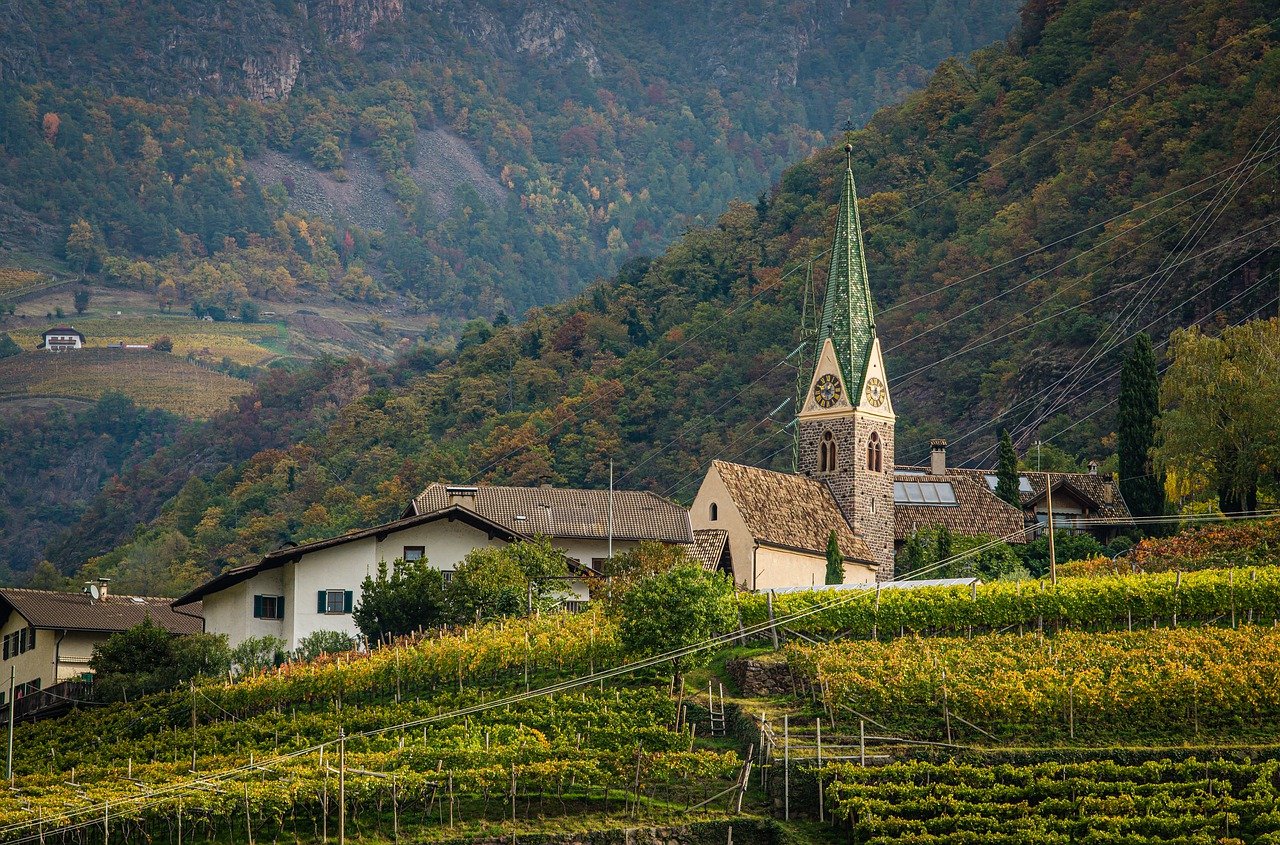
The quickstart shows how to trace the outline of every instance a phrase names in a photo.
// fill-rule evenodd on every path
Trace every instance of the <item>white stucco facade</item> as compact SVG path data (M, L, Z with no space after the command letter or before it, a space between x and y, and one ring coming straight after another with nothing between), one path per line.
M288 649L295 649L303 639L318 631L337 631L359 636L351 611L359 603L362 584L367 575L375 574L380 563L390 564L412 551L421 551L430 566L450 575L473 549L506 545L505 539L467 522L444 518L380 532L361 532L366 536L309 550L300 546L296 558L282 553L280 563L264 567L249 578L202 596L206 631L227 635L232 648L249 637L276 636L284 640ZM552 540L555 546L585 565L607 554L607 542ZM320 595L336 590L351 594L342 611L320 610ZM263 604L254 597L283 598L283 609L276 620L254 615ZM564 588L578 600L589 599L587 583L576 580L564 582ZM615 542L615 552L634 544Z

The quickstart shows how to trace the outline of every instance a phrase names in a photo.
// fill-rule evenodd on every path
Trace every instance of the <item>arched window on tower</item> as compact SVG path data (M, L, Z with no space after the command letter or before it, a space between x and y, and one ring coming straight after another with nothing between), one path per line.
M870 437L867 443L867 470L874 472L882 472L882 446L877 432L873 432Z
M828 430L823 433L819 451L819 471L823 473L828 473L835 472L837 468L837 455L835 442L832 433Z
M717 503L710 503L709 514L710 521L718 521L718 507Z

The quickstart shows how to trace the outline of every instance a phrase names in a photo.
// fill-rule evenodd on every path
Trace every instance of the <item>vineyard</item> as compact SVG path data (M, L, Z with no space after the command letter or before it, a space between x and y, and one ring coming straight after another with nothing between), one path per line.
M1275 717L1280 716L1280 628L1245 625L1236 630L1217 628L1166 629L1098 634L1071 631L1052 636L985 635L971 639L899 639L892 642L789 647L786 658L793 673L803 681L837 722L854 712L930 739L950 739L960 735L1009 741L1101 743L1207 737L1233 742L1247 735L1273 737Z
M29 396L43 396L95 400L110 391L122 392L141 406L166 410L182 416L198 418L207 417L226 408L231 399L248 391L248 383L169 354L147 350L128 350L86 349L67 353L30 352L0 360L0 399Z
M1280 613L1280 567L1263 567L1255 569L1208 570L1186 573L1171 572L1110 577L1061 579L1056 585L1043 581L998 582L971 587L945 586L851 592L808 592L784 594L773 598L773 613L778 617L814 611L786 625L790 630L809 636L873 639L913 634L964 635L987 632L1013 632L1070 627L1100 630L1129 629L1142 626L1205 623L1229 625L1250 621L1273 621ZM750 593L739 598L744 625L760 624L769 620L769 597Z
M618 658L617 641L593 614L537 618L426 636L379 649L367 656L344 655L280 669L234 684L209 684L79 713L70 719L24 726L17 737L16 790L0 797L0 840L76 823L102 828L104 811L110 813L111 836L127 841L174 835L178 816L197 840L272 838L318 839L336 829L341 793L350 835L391 837L401 825L413 825L421 837L479 834L504 822L519 826L570 815L602 825L621 819L657 821L724 812L743 767L737 752L699 746L665 685L597 686L505 703L494 699L520 694L533 683L589 669L597 660ZM345 781L339 794L337 766Z
M72 324L85 335L85 345L91 347L106 347L110 344L152 344L163 335L171 338L173 345L172 355L180 358L192 355L217 362L227 357L237 364L256 365L275 355L283 347L282 328L274 324L254 324L200 321L192 317L162 317L103 319L72 319ZM31 326L9 330L10 337L25 349L35 349L41 340L42 327Z
M0 300L4 300L10 296L37 288L52 281L49 276L41 272L11 267L0 267Z
M832 815L850 828L855 843L929 845L933 843L1056 843L1083 842L1166 843L1280 842L1280 763L1189 759L1124 765L1102 757L1086 762L1003 765L909 762L874 768L837 764L826 768L826 794Z
M1280 564L1280 519L1263 520L1216 524L1184 531L1170 537L1145 538L1134 547L1129 555L1118 560L1102 557L1070 562L1058 568L1061 577L1090 577L1120 573L1141 572L1150 573L1268 565Z

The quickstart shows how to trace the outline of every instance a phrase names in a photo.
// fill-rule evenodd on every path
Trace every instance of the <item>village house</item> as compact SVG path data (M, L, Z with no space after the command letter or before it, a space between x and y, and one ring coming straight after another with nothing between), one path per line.
M42 340L36 349L45 349L51 352L58 352L84 348L85 336L73 327L55 327L45 331L42 336Z
M51 689L56 702L56 695L75 699L67 685L87 680L91 672L89 664L95 647L111 635L131 628L149 618L156 624L174 634L200 633L204 626L198 601L178 610L170 606L171 599L112 594L104 578L80 594L16 588L0 588L0 632L3 661L0 665L0 704L7 704L9 673L13 670L16 701Z
M277 636L292 650L306 637L322 629L360 635L351 613L359 601L362 581L383 563L424 559L449 581L456 568L472 549L500 546L544 535L567 556L571 573L582 576L565 582L567 610L582 610L590 599L590 584L612 550L615 554L646 540L685 545L694 543L687 511L654 494L632 491L598 491L542 487L458 486L433 483L414 499L399 520L335 537L289 546L270 553L254 564L229 569L172 603L177 609L202 601L207 631L228 635L232 647L250 637Z

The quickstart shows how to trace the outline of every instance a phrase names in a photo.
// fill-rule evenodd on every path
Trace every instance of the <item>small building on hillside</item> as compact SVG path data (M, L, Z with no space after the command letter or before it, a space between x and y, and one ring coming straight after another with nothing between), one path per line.
M94 586L96 597L91 593L69 593L16 588L0 588L0 634L3 643L0 673L4 680L0 696L6 696L9 668L15 669L15 701L53 687L85 680L94 648L112 634L126 630L150 618L155 624L175 634L199 633L205 628L198 601L177 610L170 606L171 599L111 594L104 579Z
M278 636L292 649L305 637L322 630L341 631L355 636L359 633L352 616L365 576L375 574L380 563L424 559L449 581L457 566L473 549L500 546L544 535L566 555L571 573L582 577L565 582L571 596L566 609L582 609L590 599L590 582L607 557L611 537L615 554L645 540L691 545L694 539L685 510L649 493L565 489L434 485L416 497L398 520L335 537L283 548L265 555L258 563L229 569L172 603L177 610L201 600L208 632L227 634L233 647L249 637Z
M59 352L84 348L85 336L73 327L56 327L47 330L43 333L41 342L37 348L53 352Z

